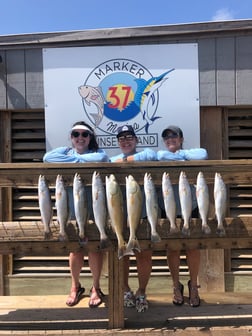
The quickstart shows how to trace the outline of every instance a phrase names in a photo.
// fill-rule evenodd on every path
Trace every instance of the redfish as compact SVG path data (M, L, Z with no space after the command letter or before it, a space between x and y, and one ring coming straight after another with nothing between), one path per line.
M151 174L145 173L144 180L144 188L146 203L146 210L148 222L150 223L151 229L151 241L155 243L155 242L159 242L161 239L156 229L158 221L158 200L155 186L152 179Z
M40 175L38 181L38 195L39 207L41 216L41 220L44 226L44 239L49 239L51 236L50 224L52 219L53 213L52 203L48 183L45 177L46 176Z
M190 185L187 179L186 173L182 171L180 174L179 179L179 196L181 208L181 212L184 223L183 222L182 232L183 234L188 235L190 234L190 227L189 229L190 220L192 212L192 197Z
M162 178L162 191L166 216L169 219L170 223L170 231L171 233L175 233L179 231L179 230L176 225L176 204L173 187L168 173L164 172Z
M106 228L107 217L106 198L105 190L100 174L95 171L94 172L92 178L92 204L95 223L99 231L100 235L100 248L102 249L107 247L109 242L108 236L107 236L105 228Z
M59 240L63 241L67 239L67 236L65 230L69 217L69 207L67 190L62 175L57 175L56 181L55 196L56 204L55 202L57 213L57 220L60 226L59 236Z
M124 215L123 204L123 199L121 190L119 185L114 175L112 173L110 176L106 176L106 192L107 206L109 215L111 222L112 227L116 235L118 243L118 258L121 259L124 255L126 248L126 243L123 236Z
M225 230L223 222L225 217L227 202L227 193L226 186L221 176L221 174L216 172L215 174L214 187L214 192L215 212L217 220L217 233L220 235L225 235Z
M141 218L142 208L142 193L139 185L131 174L126 179L126 191L127 205L128 223L130 231L129 241L128 242L125 255L126 254L132 254L132 250L136 250L140 252L141 250L138 240L136 236L136 231L139 224Z
M199 212L202 222L202 231L206 234L210 234L211 230L208 224L207 225L209 206L209 192L208 187L206 181L202 172L199 172L197 176L196 191L196 195Z
M88 217L88 210L87 197L84 183L79 173L74 174L73 185L73 194L74 206L75 216L78 227L78 231L80 240L84 242L86 240L85 237L85 227L87 223Z

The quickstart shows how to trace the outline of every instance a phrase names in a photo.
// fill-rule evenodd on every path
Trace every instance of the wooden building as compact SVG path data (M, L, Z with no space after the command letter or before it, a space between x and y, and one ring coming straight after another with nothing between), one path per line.
M40 162L45 152L45 130L42 48L151 44L198 43L200 100L200 124L201 146L207 148L211 160L231 160L252 159L252 20L216 22L109 29L0 36L0 162L7 163ZM67 257L35 258L27 257L17 258L13 256L1 258L2 295L57 293L67 293L70 281ZM0 193L0 221L31 221L40 219L36 188L26 187L18 188L1 188ZM225 291L252 291L251 279L252 271L252 253L248 249L225 250ZM239 185L234 182L229 188L228 217L252 216L252 185ZM164 255L156 255L153 260L153 278L170 275ZM187 270L184 258L182 258L181 275L186 274ZM83 267L83 275L89 274L88 268ZM134 262L131 269L132 278L135 274ZM61 279L61 287L56 279Z

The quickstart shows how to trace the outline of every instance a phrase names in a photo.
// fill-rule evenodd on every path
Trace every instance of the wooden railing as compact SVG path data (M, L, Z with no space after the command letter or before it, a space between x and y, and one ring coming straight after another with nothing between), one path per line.
M203 172L208 184L213 185L215 172L220 172L226 184L252 184L252 160L239 160L231 161L226 161L157 162L117 164L113 163L75 164L46 164L42 163L22 164L0 164L0 190L21 186L36 186L38 182L38 176L41 174L45 175L51 185L54 186L57 174L62 174L68 184L72 184L74 173L79 172L83 178L86 185L91 185L92 175L95 170L99 172L103 178L113 172L120 184L125 185L125 176L132 174L138 182L142 185L145 172L150 172L157 187L161 185L163 171L169 172L172 183L177 184L180 172L185 171L190 183L195 184L197 175L199 171ZM208 221L212 234L206 235L202 232L200 219L192 219L190 236L183 236L181 232L174 234L169 234L169 221L165 219L159 219L158 231L162 239L159 243L152 243L150 239L150 228L147 220L141 220L137 233L141 248L163 251L167 249L185 249L190 248L211 249L252 248L252 217L230 218L225 219L226 235L220 237L216 232L216 220L212 216ZM80 244L74 228L74 221L68 224L68 229L69 240L64 242L58 241L58 225L54 221L51 226L53 235L50 240L44 240L43 225L39 222L16 222L1 220L0 225L0 254L35 255L67 255L71 251L83 249L87 251L92 250L99 250L99 235L95 223L91 222L87 226L88 243L84 245ZM122 259L118 260L116 236L108 224L108 233L111 243L107 250L109 254L109 319L108 328L124 328L123 300L123 272ZM181 226L183 221L177 218L177 225ZM128 236L128 232L126 232L125 240Z

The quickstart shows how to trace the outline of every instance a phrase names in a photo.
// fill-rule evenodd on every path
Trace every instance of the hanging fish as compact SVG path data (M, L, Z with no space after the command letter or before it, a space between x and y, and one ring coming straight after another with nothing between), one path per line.
M148 222L150 223L151 229L151 241L155 243L160 241L161 239L156 229L157 228L158 218L158 200L155 186L152 179L151 174L145 173L144 180L144 188L146 203L146 210Z
M95 223L99 231L100 235L100 248L102 249L106 248L109 244L109 240L105 230L107 219L106 197L105 190L100 174L95 171L94 172L92 178L92 202L94 218Z
M180 174L179 179L179 196L181 208L181 212L184 223L183 222L182 232L183 234L188 235L190 234L190 230L189 225L192 212L192 197L190 185L187 179L186 173L182 171Z
M208 187L206 181L202 172L199 172L197 176L196 191L196 195L199 212L202 222L202 231L206 234L210 234L211 230L208 224L207 223L208 219L209 203L209 192Z
M65 230L69 217L69 211L68 196L67 191L62 175L57 175L56 181L55 196L56 204L55 202L57 214L57 220L60 226L59 236L59 240L63 241L68 239Z
M141 218L142 208L142 193L139 185L131 174L126 179L126 191L127 205L128 223L130 231L129 241L128 242L125 255L128 254L132 254L132 251L137 250L139 253L141 250L138 240L136 236L136 231L139 224Z
M88 217L88 208L87 197L85 187L82 179L79 173L74 174L73 185L73 194L74 206L75 216L78 227L78 231L79 237L81 242L86 242L87 240L85 237L85 227L87 223Z
M176 224L176 204L173 187L168 173L164 172L162 178L162 191L166 216L169 219L170 223L170 232L173 233L177 233L179 230Z
M226 186L221 176L221 174L216 172L215 174L214 187L214 192L215 212L217 220L217 233L220 235L225 235L225 231L224 224L223 224L226 212L227 200L227 193Z
M52 219L53 213L52 203L48 183L45 177L46 176L40 175L38 181L38 194L39 206L41 217L42 222L44 226L44 239L48 239L51 238L52 233L51 235L50 224Z
M107 206L109 215L111 222L112 227L116 235L118 243L118 258L121 259L124 255L126 248L126 243L123 237L124 212L123 209L123 199L121 190L119 185L114 175L112 173L110 176L106 176L106 190Z

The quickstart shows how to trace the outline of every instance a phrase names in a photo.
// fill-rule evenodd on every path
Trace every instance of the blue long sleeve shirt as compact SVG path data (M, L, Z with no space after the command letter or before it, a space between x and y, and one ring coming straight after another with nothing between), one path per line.
M181 149L175 152L176 153L171 152L168 150L159 150L157 153L157 160L162 161L174 161L178 160L182 161L191 160L204 160L208 158L208 156L207 151L203 148L194 148L192 149Z
M57 162L74 163L95 162L107 162L110 160L104 150L100 149L99 148L96 152L89 150L82 154L77 153L75 149L71 147L59 147L57 148L52 150L48 152L44 155L43 160L45 162L52 162L56 163Z
M142 151L136 153L132 155L128 155L132 158L132 161L156 161L157 159L156 153L154 150L147 148ZM110 158L111 163L112 162L116 162L116 161L124 158L125 156L126 155L122 153L120 154L119 154Z

